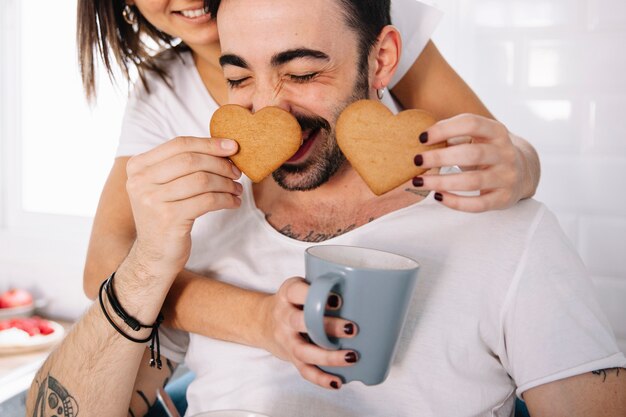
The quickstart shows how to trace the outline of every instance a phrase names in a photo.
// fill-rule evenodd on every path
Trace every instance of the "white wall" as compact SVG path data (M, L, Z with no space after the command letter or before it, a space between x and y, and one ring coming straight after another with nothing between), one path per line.
M49 314L69 318L78 317L89 303L82 291L82 273L91 223L101 189L113 160L125 98L124 90L117 94L104 75L100 90L98 106L93 110L88 107L83 96L75 50L76 1L52 2L45 0L0 0L0 292L15 286L26 288L49 301ZM45 39L54 39L54 47L50 47Z
M626 352L626 181L626 7L625 0L433 0L446 14L434 37L436 43L452 64L479 94L493 113L513 131L530 140L540 152L543 170L540 187L536 197L556 212L563 227L583 258L596 284L602 304L613 325L622 350Z

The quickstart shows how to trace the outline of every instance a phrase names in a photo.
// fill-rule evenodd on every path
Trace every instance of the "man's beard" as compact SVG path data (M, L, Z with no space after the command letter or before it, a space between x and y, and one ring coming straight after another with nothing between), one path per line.
M332 113L332 124L322 117L302 115L294 115L299 123L303 131L310 129L313 133L318 130L317 135L325 136L326 140L321 146L317 143L312 145L318 147L317 151L309 157L307 161L301 164L284 164L271 174L276 183L285 190L294 191L307 191L312 190L326 183L344 164L346 160L337 143L335 133L335 125L340 114L348 105L357 100L369 98L368 66L366 61L359 63L359 69L357 79L351 95L347 100L339 104ZM315 140L320 141L319 136Z

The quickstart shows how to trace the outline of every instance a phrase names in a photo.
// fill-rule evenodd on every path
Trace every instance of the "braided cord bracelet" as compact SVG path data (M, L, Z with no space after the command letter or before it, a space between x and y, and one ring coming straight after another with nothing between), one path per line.
M164 318L160 312L154 324L150 325L144 325L125 311L118 300L113 287L113 282L115 275L114 271L110 277L101 284L99 292L99 300L102 311L107 320L118 333L130 341L137 343L145 343L151 341L150 346L151 358L149 364L151 368L155 366L159 369L163 368L160 354L159 327ZM110 316L104 304L103 297L103 292L106 296L108 301L116 315L120 318L134 331L139 331L142 329L152 329L150 335L144 339L134 337L129 335L120 328L113 320ZM156 361L155 358L155 345L156 347Z

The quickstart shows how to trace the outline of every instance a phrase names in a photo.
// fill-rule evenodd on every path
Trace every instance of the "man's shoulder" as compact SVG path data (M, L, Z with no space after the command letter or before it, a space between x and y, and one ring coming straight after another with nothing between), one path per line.
M558 226L558 221L554 215L543 202L533 199L525 199L511 207L503 210L495 210L482 213L479 215L481 224L489 229L506 231L509 233L516 233L517 230L523 235L533 231L541 224L547 223Z
M532 223L536 223L545 220L550 222L555 221L556 223L556 218L546 205L540 201L531 198L523 200L511 207L507 209L489 212L493 214L497 214L504 220L509 223L516 224L525 224L532 227Z
M495 210L478 213L463 212L439 206L431 210L431 214L442 227L447 224L471 235L481 236L493 241L502 237L527 236L528 232L534 230L540 222L545 221L558 224L554 216L542 202L532 199L526 199L509 208L502 210Z

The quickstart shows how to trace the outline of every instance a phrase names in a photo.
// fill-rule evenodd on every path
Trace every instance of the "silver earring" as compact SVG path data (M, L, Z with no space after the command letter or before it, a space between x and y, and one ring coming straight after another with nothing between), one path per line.
M136 24L137 22L137 16L135 12L131 6L127 4L126 4L122 12L123 18L126 22L127 23L132 26Z
M378 89L376 90L377 96L378 99L381 100L383 99L385 90L384 87L380 89Z

